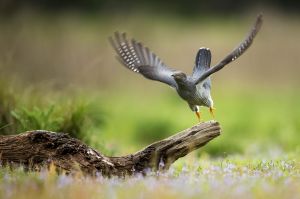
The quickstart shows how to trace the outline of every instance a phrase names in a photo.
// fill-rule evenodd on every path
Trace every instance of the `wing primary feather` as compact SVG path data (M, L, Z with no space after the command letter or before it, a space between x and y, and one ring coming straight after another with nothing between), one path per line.
M153 52L154 60L154 65L157 65L158 67L159 63L159 58L156 56L155 55Z
M134 63L138 66L142 63L141 62L139 58L139 56L134 46L134 43L132 39L131 42L130 50L133 56Z
M147 60L147 62L151 67L152 63L151 65L151 59L150 52L148 47L145 47L145 51Z
M115 41L112 37L109 37L109 40L114 49L119 56L122 57L122 49L121 49L119 44L117 45Z
M132 41L132 45L135 52L136 52L137 58L140 63L137 64L141 65L144 64L144 63L141 57L142 57L142 55L140 51L139 50L137 43L133 38Z
M132 63L134 62L130 62L131 56L128 51L128 41L126 44L126 35L122 34L122 36L121 37L119 32L115 32L115 41L111 36L109 39L110 42L113 47L119 56L116 56L116 59L122 64L128 68L134 71L135 72L137 72L138 68L137 70L134 64Z
M126 37L126 33L125 32L121 34L121 38L122 38L125 45L123 45L126 50L126 55L127 57L126 62L127 62L129 67L134 71L138 70L137 69L134 57L134 53L131 48L131 46L128 41Z
M120 37L120 33L116 31L115 34L116 43L118 44L117 51L120 56L124 61L125 62L126 62L125 55L126 57L126 53L122 47L123 43Z
M149 65L148 53L147 52L146 47L142 46L141 51L142 49L144 60L145 60L145 64L148 65Z
M148 55L150 61L150 65L154 65L153 53L152 53L150 49L148 49L149 53L149 57Z
M126 59L124 61L130 65L131 53L129 49L129 48L126 38L126 33L121 33L123 34L119 35L121 43L120 44L122 49L124 53L124 57L122 58Z
M139 51L141 55L141 59L143 64L146 65L147 63L145 59L145 57L143 47L141 43L139 42L138 44L137 42L137 46Z
M156 59L157 55L156 57L155 55L152 51L151 54L152 65L156 65Z
M117 30L115 33L115 38L117 42L119 45L120 48L122 44L122 42L120 36L120 34Z

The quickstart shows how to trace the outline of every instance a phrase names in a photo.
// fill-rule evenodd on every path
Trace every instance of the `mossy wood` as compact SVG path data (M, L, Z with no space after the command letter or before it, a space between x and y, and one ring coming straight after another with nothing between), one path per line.
M8 166L13 167L18 166L22 166L27 170L39 171L43 168L48 167L52 162L60 172L63 170L69 173L75 171L80 170L84 173L90 175L94 175L98 173L104 176L120 176L131 175L135 173L141 173L145 174L150 169L156 170L161 169L168 169L170 165L179 158L184 156L194 150L203 146L211 140L220 135L221 130L218 122L212 121L201 123L194 126L165 139L156 142L151 144L145 148L133 154L120 157L109 157L104 155L83 143L79 140L71 137L67 134L61 133L56 133L43 130L35 130L16 135L4 136L0 136L0 157L2 166Z

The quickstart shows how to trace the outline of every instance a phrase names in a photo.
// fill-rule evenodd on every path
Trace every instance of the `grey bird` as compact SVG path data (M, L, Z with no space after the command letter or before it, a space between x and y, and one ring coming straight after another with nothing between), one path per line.
M164 64L159 57L139 42L133 39L128 40L125 33L115 32L114 38L110 37L109 39L111 44L115 50L117 54L116 58L127 68L137 73L141 74L148 79L163 82L176 89L179 96L187 102L191 110L195 112L200 122L200 106L208 107L213 117L214 104L210 93L211 91L211 82L210 75L220 70L225 66L239 57L249 48L262 25L262 14L257 16L256 21L246 37L236 48L216 65L210 68L211 60L211 51L207 48L202 47L198 51L195 61L195 65L192 74L188 75L183 72L173 69Z

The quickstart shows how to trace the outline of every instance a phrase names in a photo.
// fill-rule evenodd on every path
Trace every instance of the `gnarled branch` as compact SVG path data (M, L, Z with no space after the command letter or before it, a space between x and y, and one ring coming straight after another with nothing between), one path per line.
M194 150L203 146L211 140L220 135L221 130L218 122L212 121L200 123L192 127L160 141L158 141L133 154L121 157L108 157L100 153L78 140L69 136L68 134L51 132L43 130L35 130L16 135L4 136L0 136L0 158L2 165L10 165L8 166L20 165L29 170L38 170L52 163L59 169L69 172L79 169L85 173L93 175L96 173L100 173L105 176L122 176L135 173L145 173L146 170L153 169L168 169L171 164L179 158L184 156Z

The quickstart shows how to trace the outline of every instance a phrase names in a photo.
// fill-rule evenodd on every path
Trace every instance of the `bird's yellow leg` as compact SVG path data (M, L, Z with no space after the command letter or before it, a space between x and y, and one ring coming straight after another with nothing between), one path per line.
M201 120L200 113L200 112L197 111L195 112L197 117L200 123Z
M215 118L214 111L215 110L217 110L215 108L211 107L209 107L210 114L211 114L213 118Z

